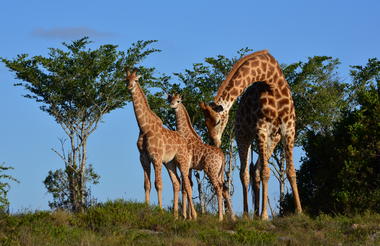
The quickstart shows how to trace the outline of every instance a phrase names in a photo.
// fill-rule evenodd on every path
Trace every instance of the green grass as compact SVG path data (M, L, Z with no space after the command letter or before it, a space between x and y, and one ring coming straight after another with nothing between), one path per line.
M227 219L220 224L216 216L208 215L200 216L197 221L189 221L181 219L175 220L170 212L140 203L129 202L118 200L87 209L86 213L74 214L63 211L48 212L44 211L31 212L14 215L0 215L0 245L66 245L78 245L82 246L91 245L150 245L181 245L185 246L198 245L380 245L380 215L370 213L354 217L340 216L331 217L324 214L314 219L304 215L276 218L270 221L249 220L241 218L234 222Z

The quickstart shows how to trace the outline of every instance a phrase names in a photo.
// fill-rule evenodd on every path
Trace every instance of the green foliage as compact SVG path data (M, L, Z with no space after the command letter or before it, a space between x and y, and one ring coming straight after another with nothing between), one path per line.
M61 140L62 152L54 151L64 162L65 168L50 173L45 180L45 184L49 192L52 192L54 201L50 205L54 207L69 208L74 211L80 211L85 207L88 194L86 183L95 177L92 168L87 169L87 142L89 135L95 131L103 116L115 109L122 107L131 99L125 80L125 67L132 69L150 54L160 51L148 47L156 40L139 41L131 45L127 52L118 51L116 45L107 44L93 50L86 47L92 42L85 37L69 44L63 43L64 49L50 48L47 57L37 56L29 58L27 54L22 54L11 60L1 58L7 67L16 74L16 78L23 81L14 85L23 87L29 92L24 96L42 104L41 110L50 114L62 128L65 132L69 141L66 146L65 140ZM153 76L154 68L147 68L143 66L138 66L139 71L147 85L153 84Z
M373 245L380 243L380 215L368 213L350 218L342 216L334 217L322 215L313 219L305 215L277 218L271 221L264 221L239 219L235 222L228 221L218 222L217 216L200 216L197 221L192 221L179 219L175 220L172 214L164 210L144 204L119 200L94 206L82 213L71 213L60 210L52 212L31 212L14 215L5 215L0 217L0 245L105 245L109 246L116 245L254 245Z
M129 94L124 80L125 74L125 67L133 68L150 54L159 51L155 49L147 49L147 46L156 41L139 41L133 44L126 54L122 51L117 51L117 45L101 45L98 49L92 50L86 47L92 42L86 37L68 44L63 43L66 50L50 47L48 57L36 56L29 58L27 54L18 55L14 60L1 59L10 70L16 72L16 78L24 82L14 84L23 87L31 93L24 96L42 103L41 110L46 111L55 118L59 124L77 124L84 120L91 124L98 121L103 115L117 108L123 107L128 99ZM146 68L139 66L140 71L145 81L149 81L152 77L153 68Z
M53 201L48 203L51 209L56 209L60 208L64 209L73 210L72 205L70 198L70 192L69 179L67 171L62 169L60 169L53 171L49 171L48 175L43 182L45 186L49 193L51 193L53 197ZM91 184L98 184L100 177L93 169L91 163L85 171L85 178L84 182ZM83 195L84 195L85 202L84 206L89 207L95 203L94 199L90 195L91 193L89 187L86 191Z
M204 121L203 113L198 106L201 101L208 102L213 101L213 96L215 95L220 84L225 78L229 71L237 60L252 50L245 48L238 51L236 56L232 58L228 58L222 55L218 55L215 57L206 57L204 63L195 63L191 69L187 69L181 73L174 73L174 76L178 79L178 83L174 83L170 82L170 77L164 76L162 80L155 85L166 93L180 93L183 98L183 102L187 110L197 133L202 137L204 141L210 143ZM161 99L162 103L152 104L152 109L159 114L162 119L166 120L165 123L171 126L175 126L175 119L172 110L161 112L158 109L165 103L165 99ZM231 120L226 129L223 139L222 149L227 149L233 138L229 135L234 135L233 127L234 119L233 110L231 110L230 115ZM154 95L162 98L163 94L164 93L160 92Z
M5 212L6 212L7 209L9 205L9 201L7 196L9 191L10 187L9 181L20 182L12 176L7 174L4 174L5 171L14 169L13 167L5 166L3 165L5 164L0 164L0 213Z
M297 62L283 67L284 74L291 88L293 100L294 100L296 112L296 123L297 131L296 136L297 144L301 145L307 131L312 131L318 133L322 133L332 129L334 123L340 119L341 115L341 111L347 107L347 102L345 101L347 85L341 82L337 74L337 70L340 63L338 59L334 59L326 56L309 57L307 62Z
M352 71L353 83L351 88L353 92L353 98L347 99L356 104L344 112L342 118L331 131L323 133L308 132L304 146L306 154L298 176L301 199L305 208L315 215L321 212L328 213L354 213L363 212L368 210L380 212L380 116L379 80L380 76L380 62L371 58L365 67L355 66Z

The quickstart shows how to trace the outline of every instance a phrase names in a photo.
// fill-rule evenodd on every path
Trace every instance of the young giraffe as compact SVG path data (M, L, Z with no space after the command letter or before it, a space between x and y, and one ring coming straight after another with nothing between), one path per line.
M198 170L204 170L208 176L216 192L218 201L219 222L223 220L223 196L226 201L231 217L234 221L235 217L232 208L229 192L224 186L224 172L225 162L224 155L221 149L214 146L211 146L203 143L201 139L192 127L189 115L185 107L182 103L182 99L180 95L176 94L172 96L168 95L168 99L171 108L175 109L176 117L177 131L187 140L192 157L192 168Z
M150 185L150 181L148 181L150 174L150 162L152 162L155 170L155 185L158 196L159 207L162 208L162 179L161 175L162 163L166 163L170 177L173 183L174 200L173 211L176 218L178 214L178 201L179 183L175 171L175 166L169 163L172 161L177 164L181 172L184 190L183 193L183 201L186 194L189 201L192 217L196 219L196 214L194 206L192 202L192 191L188 175L191 161L186 140L178 133L167 129L162 126L162 121L150 108L143 91L138 82L140 76L135 72L131 73L127 71L128 88L131 92L135 114L140 131L138 142L138 147L140 151L140 157L144 170L145 188L147 189Z
M245 114L253 129L241 128L239 140L239 152L242 164L240 175L243 187L244 205L244 213L248 214L248 204L247 200L248 194L249 175L247 162L248 148L250 143L246 142L249 137L241 136L252 132L251 137L257 139L259 150L259 160L260 178L262 182L262 206L261 219L268 219L267 209L268 182L270 175L270 169L268 165L268 160L273 149L281 137L284 141L287 169L287 176L292 188L296 210L298 213L302 212L296 181L296 175L293 160L293 152L295 132L295 113L294 106L289 87L279 65L273 56L266 50L253 53L238 60L219 88L213 103L209 105L201 103L201 107L205 113L206 123L210 135L216 146L220 146L221 142L221 137L228 121L229 111L235 101L244 91L248 87L257 82L264 82L267 93L262 93L258 102L252 102L251 107L247 106Z

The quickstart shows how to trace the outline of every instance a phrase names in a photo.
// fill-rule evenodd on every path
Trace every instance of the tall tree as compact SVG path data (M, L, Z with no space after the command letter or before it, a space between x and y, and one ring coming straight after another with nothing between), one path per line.
M13 169L13 167L7 166L3 165L5 164L0 164L0 213L4 212L8 209L9 205L8 194L10 187L10 181L19 182L19 181L12 176L4 173L5 171Z
M337 70L338 70L339 60L331 57L323 56L309 57L306 62L298 62L288 65L282 65L282 69L291 89L296 111L296 146L302 146L306 132L310 131L322 133L331 129L336 121L340 119L342 110L347 107L347 102L345 101L347 85L340 80ZM279 183L280 189L279 209L281 215L283 210L282 205L285 194L285 183L286 179L285 158L281 142L275 150L270 162L272 166L272 171Z
M68 152L63 147L61 152L55 151L64 162L66 168L50 173L45 182L48 191L53 193L61 189L66 189L67 193L62 199L66 202L68 208L73 211L81 211L85 207L88 194L86 183L89 179L96 180L97 178L93 171L87 167L87 145L89 136L95 131L103 116L113 110L124 106L130 98L124 79L124 70L126 66L131 68L151 54L159 50L147 47L155 40L135 42L126 52L116 50L118 46L109 44L103 45L96 49L92 50L86 47L92 42L85 37L68 44L63 42L64 49L50 48L47 57L37 56L29 58L27 54L18 55L15 59L1 59L9 69L16 73L16 78L23 81L14 85L23 87L30 92L24 96L41 103L40 109L53 117L66 133L68 140ZM153 68L147 68L140 66L140 73L148 83L152 83ZM62 178L64 172L64 182L57 180L57 175ZM53 206L60 206L63 204L52 202Z
M313 214L323 213L354 213L369 210L380 212L380 115L380 61L374 58L369 60L366 66L353 66L351 72L353 82L350 87L351 97L346 100L353 104L344 111L341 119L336 123L332 129L323 133L319 132L306 132L305 145L306 157L303 161L299 174L299 182L302 198L306 209Z

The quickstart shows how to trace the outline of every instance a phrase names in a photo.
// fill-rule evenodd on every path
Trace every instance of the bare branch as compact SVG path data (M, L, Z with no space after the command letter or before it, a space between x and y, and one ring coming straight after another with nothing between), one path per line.
M66 165L70 165L69 164L65 157L56 150L53 148L50 149L57 154L65 163Z

